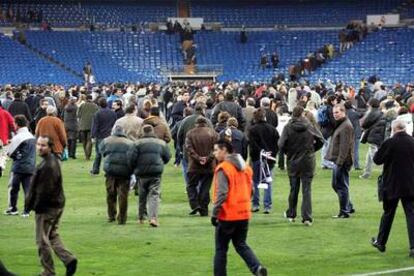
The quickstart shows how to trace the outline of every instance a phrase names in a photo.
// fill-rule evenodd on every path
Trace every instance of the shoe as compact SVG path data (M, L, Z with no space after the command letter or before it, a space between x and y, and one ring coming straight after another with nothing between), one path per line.
M386 247L385 246L378 243L377 239L373 237L372 239L371 237L371 245L374 247L378 249L378 251L382 252L382 253L386 251Z
M332 218L337 219L343 219L350 218L349 214L345 213L340 213L337 215L332 217Z
M253 207L251 211L254 213L259 212L260 211L260 207L254 206L256 207Z
M270 209L269 208L265 208L263 213L266 214L270 214Z
M115 219L113 218L108 218L107 222L108 220L108 224L109 223L115 222Z
M285 211L283 215L285 216L283 217L287 219L289 223L294 223L295 222L295 218L289 217L288 217L286 212Z
M362 169L363 168L358 168L360 167L353 169L356 171L361 171Z
M138 224L144 224L145 222L145 220L143 219L139 219L138 222Z
M265 267L261 266L260 265L255 274L257 276L266 276L268 275L267 270Z
M156 219L151 219L150 222L150 226L155 228L160 226L159 225L159 224Z
M349 212L349 214L354 214L356 212L354 208L352 208Z
M21 215L22 218L27 218L31 215L29 213L25 212L24 211Z
M91 171L89 172L90 176L97 176L100 174L92 171Z
M198 207L190 211L189 215L196 215L199 211L200 213L200 208Z
M358 177L361 179L368 179L370 176L366 174L363 174Z
M414 258L414 249L411 249L409 255L410 258Z
M4 215L13 216L15 216L19 214L18 210L16 209L11 208L7 209L5 212L4 210Z
M332 168L326 166L322 166L322 170L332 170Z
M66 276L70 276L74 275L77 269L77 263L78 263L77 259L75 259L73 260L67 264L66 269Z
M0 177L2 177L3 173L3 169L1 167L0 169Z
M307 220L303 221L303 223L304 225L309 227L312 226L312 222L308 220Z

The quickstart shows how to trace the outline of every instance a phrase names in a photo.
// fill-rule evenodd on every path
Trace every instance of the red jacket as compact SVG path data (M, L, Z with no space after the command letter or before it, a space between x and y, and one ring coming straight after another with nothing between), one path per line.
M10 132L15 132L15 129L14 120L10 113L2 108L1 106L0 109L0 141L4 144L2 145L7 145L9 140Z

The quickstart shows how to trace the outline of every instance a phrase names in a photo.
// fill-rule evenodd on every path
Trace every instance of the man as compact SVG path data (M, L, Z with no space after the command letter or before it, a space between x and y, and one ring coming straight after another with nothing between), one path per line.
M114 127L119 126L123 129L126 136L126 137L132 141L137 141L139 138L141 131L141 130L143 123L143 119L137 116L137 109L135 105L133 104L129 104L125 110L125 116L121 118L116 121Z
M259 184L266 176L262 175L263 167L261 152L269 152L274 159L278 152L278 144L279 135L275 127L272 126L266 122L265 111L263 108L258 108L254 114L254 123L251 127L248 133L248 137L250 150L250 157L253 164L253 173L254 191L252 212L256 212L260 211L260 199ZM272 207L272 182L268 183L268 188L264 190L264 213L269 214ZM269 168L269 176L271 176L274 165L274 161L268 160Z
M99 173L102 156L100 150L100 146L101 142L111 134L111 131L117 119L115 112L108 108L107 102L105 98L99 98L98 103L100 109L94 114L92 122L91 137L96 139L95 144L95 148L96 154L92 169L90 172L91 175L98 175Z
M238 123L236 119L237 118L232 117L228 119L227 124L227 128L222 131L219 135L220 139L224 139L231 143L233 148L234 153L240 154L243 158L245 160L247 160L248 152L248 143L247 138L245 133L239 130L238 129Z
M366 161L364 171L360 178L362 179L366 179L370 177L372 172L373 166L373 158L379 147L383 142L385 138L386 122L384 118L384 115L380 109L380 101L374 98L371 98L368 103L369 109L366 115L362 120L361 126L364 132L361 142L362 144L369 143L369 148L366 157Z
M234 102L234 98L232 93L228 92L225 96L225 100L216 105L214 109L213 110L211 121L212 121L213 125L216 125L218 121L218 115L222 112L228 112L231 116L236 118L239 124L239 128L240 130L244 130L246 122L244 117L243 114L242 109L238 104Z
M72 96L69 102L64 108L64 124L67 135L68 141L68 154L69 158L76 159L76 143L78 136L79 122L78 124L77 112L78 108L76 104L77 98Z
M383 208L384 212L382 216L377 238L372 238L372 245L377 248L380 252L385 252L388 239L391 229L393 221L400 199L405 212L409 238L410 250L409 256L414 259L414 173L414 139L406 133L406 123L401 120L395 120L392 125L394 136L383 143L374 157L374 162L378 165L384 165L383 172L383 186L380 190L380 197L383 201Z
M337 126L332 136L327 153L326 159L333 162L334 164L332 180L332 187L338 196L340 209L338 215L333 217L342 219L349 218L351 214L355 212L349 194L349 172L353 164L354 140L354 132L351 121L346 116L346 110L344 105L336 104L333 109L333 116L337 123Z
M209 195L211 183L213 177L214 157L212 156L214 144L218 139L218 135L213 128L209 127L207 119L203 117L199 117L196 121L196 127L188 132L186 136L185 145L186 156L188 157L188 180L187 191L189 202L191 209L190 215L194 215L200 212L200 216L208 216L208 205L210 201L210 197Z
M48 106L47 111L47 116L41 119L38 124L35 131L36 137L45 136L49 137L54 140L53 147L53 153L57 155L60 159L62 156L62 154L67 144L67 138L66 133L63 122L58 118L56 116L56 108L53 106Z
M242 109L243 115L245 117L246 123L245 129L246 131L247 132L251 125L253 118L253 114L256 109L255 107L256 103L254 98L247 98L246 103L246 107Z
M350 120L354 129L354 169L358 171L361 170L360 164L359 161L359 147L362 134L362 128L361 130L360 120L362 116L353 106L351 101L346 101L345 105L347 116Z
M158 213L161 190L161 178L164 168L164 164L168 163L171 157L168 145L162 140L157 138L151 125L144 125L142 138L136 142L131 157L130 156L131 162L135 168L135 174L139 180L139 212L138 217L140 225L144 223L147 213L147 202L148 204L148 213L150 226L155 227L159 227L158 217Z
M109 108L111 109L115 108L113 107L113 103L115 103L115 101L121 101L121 106L122 104L123 91L120 89L116 89L107 99L107 103Z
M18 210L17 206L18 194L20 189L20 185L22 185L25 195L27 195L29 190L31 178L35 169L36 141L34 136L30 132L28 128L28 121L24 115L16 115L14 119L17 132L7 150L7 155L14 161L10 172L12 172L9 190L9 208L5 211L5 215L18 215ZM23 218L29 215L26 209L22 214Z
M36 129L36 127L38 123L42 118L47 116L47 115L46 111L49 104L48 100L46 99L41 99L39 102L39 106L36 111L33 120L34 124L34 128L32 129Z
M280 60L279 61L279 56L276 52L273 52L272 56L271 54L271 60L272 66L274 69L277 68Z
M84 79L87 86L91 81L91 79L93 75L92 65L89 63L91 62L87 62L83 68Z
M0 103L0 177L1 177L6 166L7 155L6 154L6 146L8 145L9 141L10 134L15 131L14 119L8 111L2 108L2 106Z
M31 210L35 210L36 236L36 241L41 264L43 268L42 276L56 275L52 255L52 249L66 267L66 275L74 275L77 268L77 260L75 256L65 248L57 232L59 226L59 222L62 215L65 203L65 198L62 183L62 175L59 160L53 152L53 141L50 137L40 136L37 141L37 150L39 155L43 160L37 167L34 174L28 196L26 198L26 210L30 212Z
M117 117L117 119L122 118L125 114L124 110L123 109L123 104L121 100L115 100L112 104L112 110L116 113Z
M168 143L170 142L172 138L171 133L169 127L165 121L164 119L160 118L160 112L159 107L152 107L150 111L150 116L144 120L144 125L147 124L153 126L155 134L156 134L157 138L158 138Z
M177 122L182 120L183 118L184 109L189 106L190 93L186 92L185 91L182 95L181 100L176 102L173 106L172 109L171 113L172 123L171 127L173 127Z
M220 140L214 144L214 155L216 159L220 163L215 169L213 189L213 201L214 205L211 219L212 225L216 227L215 234L215 241L214 274L216 276L226 276L227 254L229 242L232 241L237 253L243 258L250 270L255 275L267 275L267 269L261 265L254 253L246 243L249 219L251 218L250 205L252 190L252 170L245 162L239 154L233 154L233 150L231 144L224 140Z
M86 98L86 102L79 106L77 116L79 120L79 130L85 155L86 160L90 160L91 155L92 151L91 130L92 122L94 114L98 111L98 107L92 100L92 96L87 94Z
M24 115L28 121L32 121L32 117L29 106L23 100L23 96L21 92L16 92L14 96L14 100L10 105L8 108L9 113L14 117L14 116L19 115Z
M265 111L266 122L270 124L272 126L276 128L277 128L278 124L278 117L276 113L270 109L270 104L271 102L269 98L267 97L263 97L260 102L260 105Z
M133 171L130 161L126 156L128 155L133 148L133 142L127 138L123 130L120 126L115 126L111 136L104 139L100 146L100 151L104 159L104 168L106 180L107 202L108 222L115 222L115 217L120 225L125 224L127 220L128 194L130 177ZM118 196L119 211L118 216L116 207L117 201Z
M295 220L297 214L296 211L298 201L298 197L301 181L302 183L302 223L307 226L311 226L313 221L312 214L311 187L312 181L315 171L315 152L323 147L324 140L320 131L313 127L304 115L304 107L298 106L293 109L292 118L285 127L278 144L281 151L285 152L287 156L287 166L290 183L289 207L285 214L287 219L292 222Z

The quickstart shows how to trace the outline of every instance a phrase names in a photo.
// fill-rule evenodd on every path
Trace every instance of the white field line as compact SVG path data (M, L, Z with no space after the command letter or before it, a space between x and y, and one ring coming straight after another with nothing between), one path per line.
M354 274L351 276L365 276L382 275L391 274L396 273L410 271L414 271L414 266L410 267L402 268L397 269L387 270L375 272L359 274Z

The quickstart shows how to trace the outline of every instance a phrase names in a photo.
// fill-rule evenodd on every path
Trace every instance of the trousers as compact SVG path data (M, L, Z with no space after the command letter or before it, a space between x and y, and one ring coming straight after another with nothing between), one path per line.
M161 188L161 177L139 177L139 208L138 219L143 221L148 213L149 219L157 219L158 217L159 204L160 200ZM148 209L147 207L148 204Z
M301 213L303 221L308 221L312 222L312 210L311 189L312 177L296 177L289 177L290 183L290 193L288 201L289 206L286 212L286 216L290 218L296 218L297 214L297 210L298 196L301 184L302 184L302 204Z
M17 210L17 206L18 196L20 188L20 184L21 184L23 188L24 194L26 196L28 192L30 187L30 183L32 176L31 174L30 174L11 173L11 178L9 184L9 207L13 209L13 211Z
M107 205L108 218L110 221L114 221L116 217L119 224L125 224L127 220L128 197L129 187L129 178L122 178L118 177L106 176ZM116 206L118 200L119 212L117 217L117 210Z
M90 130L82 130L81 132L80 130L80 135L84 151L86 160L90 160L92 152L92 145L91 134Z

